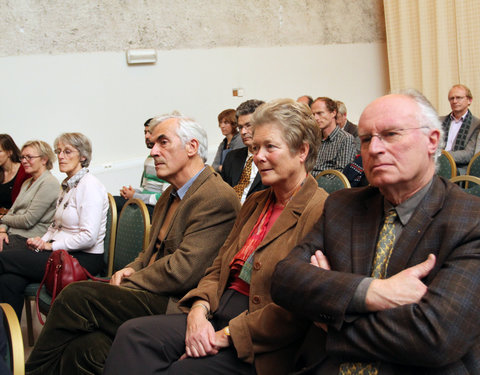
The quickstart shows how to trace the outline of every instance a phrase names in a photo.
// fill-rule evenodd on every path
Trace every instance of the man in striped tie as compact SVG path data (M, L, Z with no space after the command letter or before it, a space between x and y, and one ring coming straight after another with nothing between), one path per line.
M477 220L480 215L480 199L463 191L455 185L435 174L435 162L443 139L442 128L436 112L426 98L416 91L409 91L381 97L366 107L359 121L359 135L365 172L371 185L363 188L343 190L331 195L326 201L322 219L286 259L278 264L272 280L272 295L275 302L297 314L297 319L314 321L298 354L300 374L480 374L480 326L477 321L480 311L480 227Z
M264 103L264 101L252 99L244 102L236 109L237 127L240 133L242 140L246 147L230 151L226 156L221 173L222 177L229 185L233 187L242 205L249 194L262 190L266 188L262 183L261 179L256 166L253 162L253 151L252 149L253 143L251 118L257 107Z

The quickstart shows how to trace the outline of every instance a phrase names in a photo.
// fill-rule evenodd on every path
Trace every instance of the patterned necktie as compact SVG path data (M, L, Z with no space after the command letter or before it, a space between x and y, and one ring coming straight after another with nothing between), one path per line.
M397 216L396 211L392 209L386 214L383 226L380 232L375 255L372 267L371 277L375 278L384 279L386 276L386 272L395 241L395 227L394 223ZM378 366L373 363L341 363L339 370L339 375L378 375Z
M250 156L247 160L247 161L243 170L240 177L239 181L237 185L233 187L236 193L240 200L241 200L244 190L249 184L252 167L253 156Z

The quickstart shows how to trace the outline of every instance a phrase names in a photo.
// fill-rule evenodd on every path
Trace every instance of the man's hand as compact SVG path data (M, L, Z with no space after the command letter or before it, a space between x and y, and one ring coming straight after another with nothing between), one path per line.
M426 293L428 289L426 285L421 280L429 274L434 267L436 259L434 255L430 254L427 260L415 266L408 268L397 274L387 279L374 279L371 283L367 291L365 302L366 306L369 311L380 311L408 304L418 303Z
M328 261L322 251L318 250L317 250L314 255L311 256L311 260L310 264L315 266L326 270L330 270L331 269Z
M120 285L120 284L124 277L125 278L131 276L135 271L133 268L129 267L125 268L124 268L118 271L111 277L110 282L111 285Z
M314 255L311 256L311 260L310 264L317 267L321 268L325 270L331 270L328 260L325 256L322 251L318 250L317 250ZM315 325L320 328L326 332L328 332L328 326L324 323L318 322L314 322Z
M121 190L120 191L121 196L127 200L133 197L135 191L130 185L129 187L123 186Z
M8 244L9 243L8 234L5 232L1 232L0 235L0 251L3 251L3 245L4 243Z

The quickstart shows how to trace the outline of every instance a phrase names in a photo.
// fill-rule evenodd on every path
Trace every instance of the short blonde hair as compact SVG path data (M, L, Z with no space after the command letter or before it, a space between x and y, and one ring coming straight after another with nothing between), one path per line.
M42 158L47 158L46 169L51 170L56 159L56 157L50 145L47 143L43 141L37 140L30 140L32 141L27 141L22 147L22 151L27 147L31 147L35 149Z
M292 154L298 152L301 146L305 143L309 145L309 151L305 163L305 168L307 172L312 171L315 165L320 145L321 131L316 122L309 107L305 104L297 102L291 99L276 99L261 105L255 111L252 118L253 126L253 134L258 126L268 123L273 123L279 126L282 131L285 140Z

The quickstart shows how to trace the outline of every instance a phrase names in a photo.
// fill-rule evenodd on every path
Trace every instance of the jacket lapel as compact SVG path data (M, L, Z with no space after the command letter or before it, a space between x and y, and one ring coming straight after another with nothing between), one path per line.
M433 221L433 216L443 207L446 187L442 180L437 176L435 176L432 185L424 198L404 228L400 237L397 241L394 249L392 253L387 271L387 277L394 275L408 267L411 258L417 247L418 243L423 237L424 233ZM427 255L425 255L425 261Z
M372 188L372 195L364 201L363 205L360 205L360 210L357 211L352 219L352 228L345 228L346 231L352 231L351 241L352 241L351 247L352 251L351 257L352 261L351 270L346 269L345 271L350 271L357 274L370 275L372 262L376 246L378 232L383 214L383 197L376 188Z

